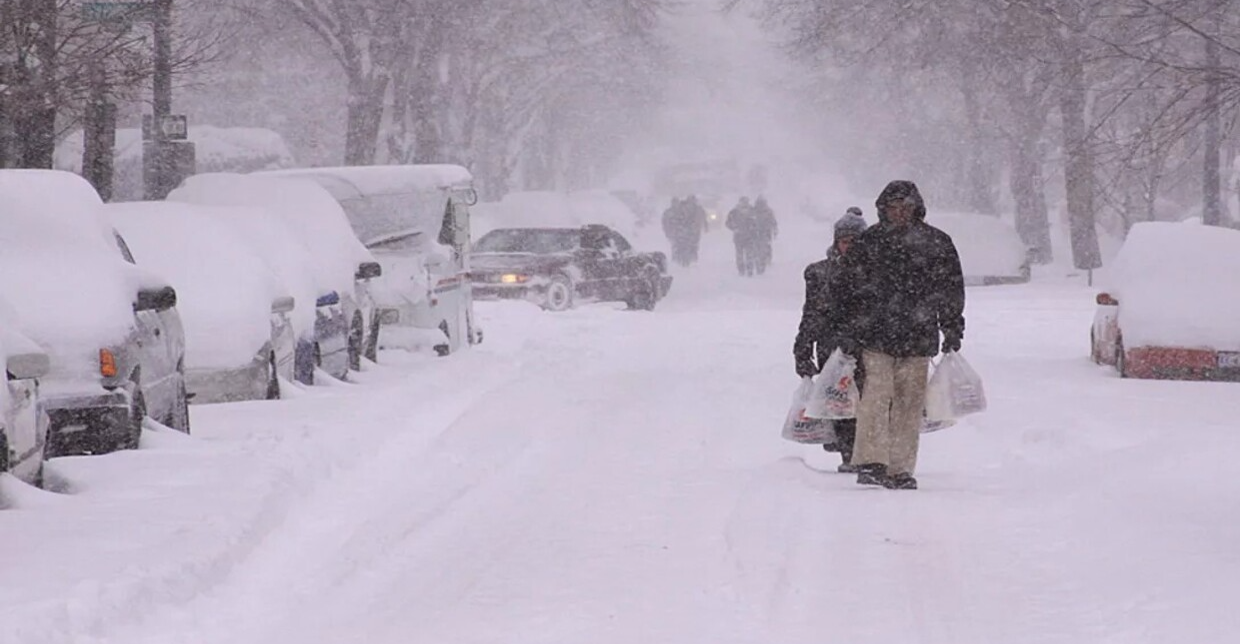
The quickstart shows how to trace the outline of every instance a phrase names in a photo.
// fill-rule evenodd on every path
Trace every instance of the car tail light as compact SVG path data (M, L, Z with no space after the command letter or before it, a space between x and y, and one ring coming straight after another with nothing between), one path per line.
M100 360L100 374L105 377L116 377L118 373L117 365L115 355L110 349L101 349L99 354Z
M1119 301L1107 293L1101 293L1097 295L1096 301L1099 306L1119 306Z

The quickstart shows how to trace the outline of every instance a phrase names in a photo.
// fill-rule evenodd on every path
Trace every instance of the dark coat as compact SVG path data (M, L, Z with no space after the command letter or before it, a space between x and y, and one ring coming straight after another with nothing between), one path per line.
M839 304L843 335L863 348L895 357L933 357L939 353L939 333L963 338L965 295L964 282L958 254L951 236L925 223L925 205L916 187L910 182L892 182L877 201L880 222L857 237L839 270L834 271L829 288ZM893 225L886 218L886 204L891 198L910 198L916 204L913 223L901 228Z
M833 276L840 268L843 256L832 246L826 259L810 264L804 271L806 291L801 320L793 349L794 357L797 362L810 362L816 358L819 366L823 365L830 354L839 344L842 328L840 308L833 298L830 286Z

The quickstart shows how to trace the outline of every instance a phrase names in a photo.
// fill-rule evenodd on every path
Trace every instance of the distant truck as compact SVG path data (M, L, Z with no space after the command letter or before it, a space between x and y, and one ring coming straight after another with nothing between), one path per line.
M434 351L442 356L483 340L475 321L469 274L470 240L470 208L478 201L471 174L464 167L450 165L411 165L293 169L262 172L255 174L309 179L324 187L343 207L357 236L382 265L382 276L372 290L380 323L379 344L381 348Z

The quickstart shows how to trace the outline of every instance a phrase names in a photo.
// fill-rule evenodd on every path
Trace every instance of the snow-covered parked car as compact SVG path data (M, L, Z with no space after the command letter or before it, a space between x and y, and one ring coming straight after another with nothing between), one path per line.
M342 207L322 188L311 181L222 173L192 176L168 196L169 201L207 205L251 208L283 226L290 238L298 241L308 250L313 260L312 272L320 291L314 301L321 310L337 305L343 318L336 321L334 314L320 324L343 327L345 338L342 356L321 338L315 359L330 375L344 379L350 369L360 370L362 356L376 360L379 325L371 283L382 275L382 267L354 234Z
M297 302L260 254L227 222L228 213L219 213L220 208L170 202L113 203L103 207L110 222L124 235L137 261L169 279L178 292L178 306L186 332L186 386L194 403L209 403L280 398L280 378L293 379L296 337L290 316Z
M42 381L43 399L51 421L48 457L76 453L95 453L137 447L146 416L182 431L189 432L188 400L184 376L184 334L177 307L177 293L166 280L136 265L122 237L103 219L101 199L82 177L58 171L0 170L0 272L5 278L0 294L12 304L21 317L21 330L50 355L49 373Z
M313 181L327 191L343 208L355 234L383 266L383 278L377 281L373 292L382 319L378 346L394 349L433 350L441 356L482 340L482 331L475 325L468 273L470 252L470 208L476 201L471 174L464 168L452 165L417 165L298 169L255 173L259 176Z
M976 214L931 212L925 221L951 235L959 253L966 286L1014 284L1030 282L1031 274L1029 248L1023 243L1014 226L998 217Z
M0 388L0 473L9 473L32 485L41 485L48 426L48 419L40 400L38 379L45 376L49 368L49 357L39 346L16 330L15 319L6 303L0 302L0 359L5 365L6 386Z
M1240 288L1231 276L1240 274L1240 231L1217 227L1172 223L1147 222L1134 225L1109 269L1107 290L1097 295L1097 309L1091 333L1091 351L1094 362L1114 366L1124 378L1240 381Z

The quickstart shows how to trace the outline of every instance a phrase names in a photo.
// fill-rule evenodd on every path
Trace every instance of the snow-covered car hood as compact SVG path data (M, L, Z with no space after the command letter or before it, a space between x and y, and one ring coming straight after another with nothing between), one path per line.
M61 171L0 171L0 275L4 275L0 293L19 314L18 326L50 355L53 375L97 373L98 349L123 344L135 325L133 305L141 288L160 288L168 284L161 278L124 261L110 227L101 215L102 202L92 187L81 178Z
M1119 321L1126 349L1148 346L1240 351L1240 283L1228 276L1240 274L1240 231L1189 224L1148 222L1135 224L1112 264L1106 290L1119 301Z
M281 222L293 237L309 250L314 260L313 267L319 286L344 294L353 290L359 264L376 261L374 256L357 238L342 207L325 189L311 180L221 173L194 175L169 195L167 200L208 205L259 208L268 217Z
M248 364L271 337L271 306L277 298L291 295L261 257L217 213L220 208L170 202L108 204L104 209L110 220L122 233L137 261L167 277L178 292L178 308L185 328L187 366L197 369L232 368ZM296 306L313 307L313 302L297 301Z

